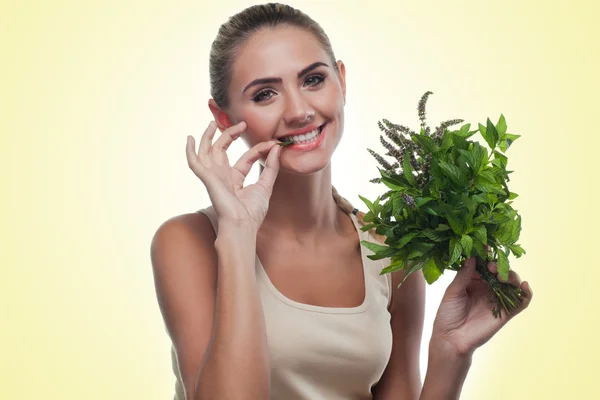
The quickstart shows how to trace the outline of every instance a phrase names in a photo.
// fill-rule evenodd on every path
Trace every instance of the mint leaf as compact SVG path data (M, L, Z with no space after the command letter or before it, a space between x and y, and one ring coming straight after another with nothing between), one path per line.
M435 246L435 243L427 243L419 242L421 243L416 243L412 246L410 251L407 257L408 259L412 259L425 255L427 255L430 250Z
M506 142L506 149L508 149L514 141L515 140L521 136L521 135L508 134L508 133L504 135L503 138ZM507 150L503 150L504 152Z
M487 138L487 134L486 127L480 123L478 123L478 129L485 141L489 143Z
M498 133L494 125L488 117L487 121L486 132L487 136L486 140L491 149L494 149L497 145L499 137Z
M497 124L496 123L496 128L499 135L501 137L506 134L507 127L505 119L505 118L501 113L501 115Z
M473 234L477 239L483 243L487 243L487 230L485 226L486 225L481 225L477 227L476 227L473 233Z
M423 264L425 260L412 260L412 262L405 276L398 286L398 289L410 275L423 267Z
M461 237L460 243L464 250L466 258L467 257L471 257L471 253L473 246L473 240L469 235L463 234Z
M408 149L407 149L405 153L405 155L403 159L403 172L404 176L410 185L415 186L416 186L416 183L415 178L413 174L413 170L412 166L410 162L410 153Z
M462 253L462 249L461 245L456 238L457 237L454 237L450 239L449 245L449 249L450 259L449 264L451 265L458 261L460 258Z
M436 230L429 229L425 229L423 232L426 237L431 240L435 242L442 242L448 239L448 235L444 233L442 233Z
M477 132L476 130L474 131L469 131L470 125L472 125L468 123L468 124L462 126L459 131L456 132L456 135L461 137L462 138L467 139Z
M521 257L522 255L526 253L525 251L520 245L516 244L508 244L507 246L512 252L515 256L517 258Z
M506 168L508 160L506 156L499 152L495 150L493 153L494 155L494 159L492 162L492 164L502 168Z
M389 246L383 246L377 243L370 242L363 239L360 243L365 247L366 247L375 254L367 255L368 258L372 260L377 260L390 257L396 254L399 251L393 247Z
M406 268L406 261L403 259L396 259L398 260L393 260L388 267L383 268L379 275L382 275L387 273L391 273L396 271L401 270Z
M478 238L474 238L476 239L473 239L473 248L477 254L481 259L486 260L488 259L487 252L486 253L484 242L481 242Z
M510 236L509 243L515 243L519 238L521 230L521 216L519 215L513 222L511 226L511 232Z
M451 229L449 225L443 224L439 224L435 229L435 231L446 231L450 229Z
M463 222L453 213L453 209L446 205L444 205L444 209L445 215L444 215L448 221L449 224L455 234L460 235L462 234L464 229L463 224Z
M429 136L423 135L415 135L411 137L413 141L418 143L421 147L425 149L427 153L434 153L436 150L437 146L434 142Z
M398 249L400 249L404 247L407 244L414 238L418 235L419 235L419 232L411 232L411 233L403 235L398 243L395 247Z
M509 268L509 264L507 255L502 249L498 249L498 257L497 264L498 272L501 278L506 281L508 280Z
M431 284L437 280L441 276L442 272L438 267L433 257L430 257L425 263L422 268L424 276L428 284Z
M415 206L418 208L431 201L434 200L433 198L429 197L419 197L415 198Z
M357 196L365 203L369 210L373 213L375 213L373 205L373 203L369 200L360 195Z
M470 151L473 155L474 160L473 171L477 174L487 165L488 161L488 154L487 149L475 141L471 150Z
M450 178L455 184L462 186L466 185L466 179L461 173L460 169L454 165L444 161L440 161L438 164L446 176Z

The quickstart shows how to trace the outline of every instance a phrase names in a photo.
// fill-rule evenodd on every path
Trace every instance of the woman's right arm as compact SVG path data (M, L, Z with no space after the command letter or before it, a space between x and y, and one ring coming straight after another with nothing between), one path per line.
M189 214L165 222L156 232L152 245L152 260L158 300L167 329L175 347L187 400L235 399L268 400L270 388L270 369L264 319L255 277L256 235L266 215L275 180L279 171L279 157L281 149L276 140L258 143L243 154L233 167L229 165L226 149L248 128L244 120L228 127L211 122L202 136L197 150L193 136L187 137L186 156L189 166L205 186L218 218L219 233L217 238L209 220L199 212L194 217ZM244 182L252 166L266 154L266 166L256 183L244 187ZM223 132L213 144L217 127Z
M264 320L255 276L256 232L246 224L224 221L219 221L219 233L217 238L207 217L200 213L179 216L164 223L157 231L153 239L151 249L157 296L164 320L175 349L187 400L230 399L269 399L270 370Z

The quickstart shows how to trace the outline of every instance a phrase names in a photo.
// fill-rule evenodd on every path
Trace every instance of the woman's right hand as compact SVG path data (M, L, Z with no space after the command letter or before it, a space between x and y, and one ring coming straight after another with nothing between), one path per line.
M212 141L217 127L213 120L202 135L197 153L195 149L195 139L191 136L187 136L186 154L189 166L206 187L213 206L220 221L231 221L237 224L248 222L258 231L266 215L275 180L279 170L279 157L281 149L276 140L258 143L246 152L242 156L233 167L230 166L226 151L232 142L240 136L247 127L244 121L230 127L223 132L213 145ZM254 163L268 152L265 168L256 183L243 187L244 181Z

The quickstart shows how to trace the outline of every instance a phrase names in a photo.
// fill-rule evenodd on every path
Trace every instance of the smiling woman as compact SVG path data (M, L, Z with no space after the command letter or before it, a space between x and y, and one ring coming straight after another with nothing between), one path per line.
M159 227L152 242L152 260L158 300L172 343L173 368L177 379L175 399L265 399L304 400L458 398L471 358L440 346L431 351L434 382L421 388L419 358L424 317L425 282L422 275L413 274L392 297L392 289L404 278L404 271L379 275L391 260L372 260L361 242L383 239L371 230L362 231L364 214L338 194L331 181L331 158L343 135L346 94L346 69L343 62L336 59L327 35L317 23L301 11L285 5L272 3L250 7L235 15L221 26L210 53L211 99L207 102L214 118L202 136L198 148L190 135L186 148L188 164L207 189L212 204L198 211L171 218ZM240 136L250 149L231 167L225 151ZM256 183L244 186L244 181L255 161L260 161L260 177ZM217 127L221 134L213 144ZM287 141L287 147L275 145Z
M361 230L364 215L337 193L331 182L331 157L343 135L346 87L344 62L336 60L327 35L316 22L300 11L280 3L248 7L221 26L210 53L211 100L207 103L216 120L206 130L196 151L194 137L188 137L187 156L190 167L206 187L212 203L198 212L177 216L164 223L156 233L151 247L157 294L165 323L173 344L172 352L177 400L220 398L250 399L370 399L377 394L381 400L393 387L395 396L415 398L421 389L418 360L423 319L424 280L412 278L402 296L411 296L411 312L402 312L402 297L393 305L391 293L392 276L378 274L390 260L371 260L360 242L381 239L375 232ZM240 136L250 148L234 166L230 168L225 150ZM243 187L245 177L256 160L262 165L259 182ZM217 127L223 134L212 144Z

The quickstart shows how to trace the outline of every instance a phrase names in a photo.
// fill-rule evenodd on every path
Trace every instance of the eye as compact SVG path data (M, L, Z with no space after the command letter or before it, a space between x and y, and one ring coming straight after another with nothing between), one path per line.
M263 89L265 90L261 90L255 94L251 99L255 102L262 102L267 100L271 98L273 96L270 96L274 93L272 90L268 89Z
M308 86L317 86L322 83L325 79L325 76L320 74L316 74L308 77L307 78L305 82L306 84L307 82Z

